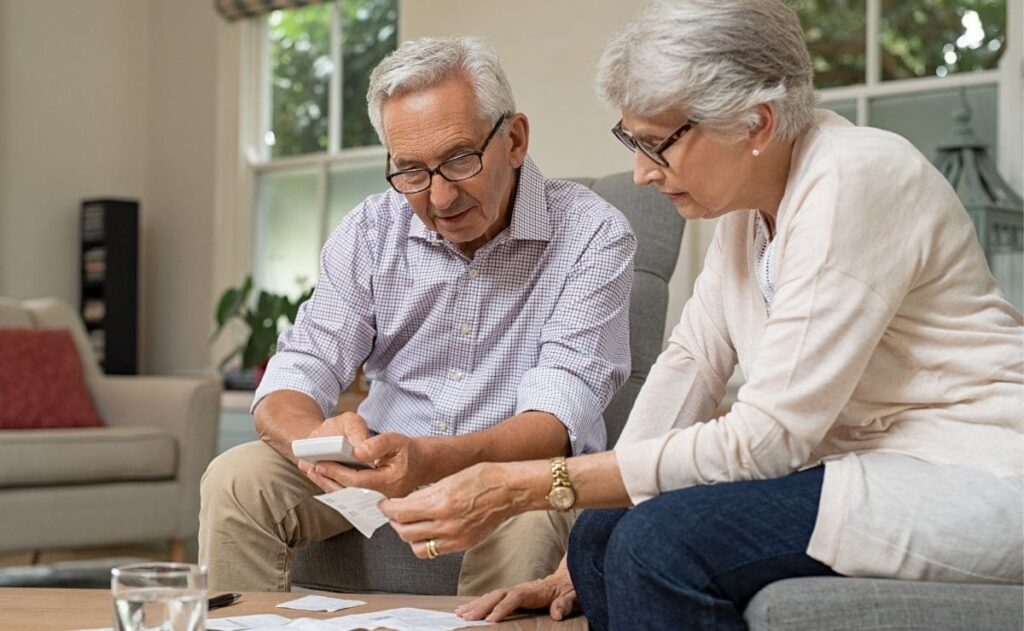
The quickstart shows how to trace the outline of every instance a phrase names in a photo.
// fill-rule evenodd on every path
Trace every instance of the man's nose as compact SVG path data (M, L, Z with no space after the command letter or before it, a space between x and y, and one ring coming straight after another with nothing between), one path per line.
M430 191L430 201L433 206L440 210L446 210L458 197L458 188L438 173L432 175Z

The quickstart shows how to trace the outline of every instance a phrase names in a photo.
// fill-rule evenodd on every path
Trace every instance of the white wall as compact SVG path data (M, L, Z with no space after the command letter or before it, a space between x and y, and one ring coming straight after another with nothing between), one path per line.
M78 298L78 204L82 197L106 195L140 197L144 189L147 70L146 22L149 5L132 0L97 0L89 3L64 0L12 0L0 2L0 295L21 298L50 295L76 305Z
M0 295L21 298L52 295L75 305L78 299L78 204L82 197L106 195L141 198L141 354L145 371L164 374L207 366L207 339L212 310L210 283L216 89L216 15L209 0L1 0L0 5Z
M531 154L547 177L597 176L632 169L632 157L609 132L620 114L597 101L593 87L595 67L603 46L612 33L634 14L640 3L617 0L519 0L515 2L480 2L476 0L404 0L400 5L400 39L405 40L423 36L469 33L485 37L497 50L516 97L518 107L531 121ZM688 223L672 284L665 333L678 321L682 306L692 291L692 282L700 266L714 226L711 222Z

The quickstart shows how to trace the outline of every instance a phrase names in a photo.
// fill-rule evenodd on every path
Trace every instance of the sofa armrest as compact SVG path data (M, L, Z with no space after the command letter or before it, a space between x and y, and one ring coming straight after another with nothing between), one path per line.
M221 384L219 380L148 376L104 376L94 384L93 396L100 415L107 426L142 426L159 427L176 438L178 449L178 462L176 478L181 489L181 522L178 529L182 536L190 536L197 531L198 520L200 478L215 454L219 425Z

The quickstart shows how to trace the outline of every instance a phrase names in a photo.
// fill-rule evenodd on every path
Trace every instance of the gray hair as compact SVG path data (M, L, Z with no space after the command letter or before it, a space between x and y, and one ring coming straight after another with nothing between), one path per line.
M812 122L815 103L812 68L798 17L779 0L657 0L650 3L609 41L600 59L595 83L599 97L610 105L645 117L678 110L725 138L738 139L760 121L753 106L774 102L777 117L776 136L789 141L803 133Z
M426 37L406 42L380 62L371 73L367 95L369 118L382 143L388 145L382 122L382 106L389 99L433 87L452 77L462 75L468 78L474 90L480 118L491 123L502 115L516 112L511 88L495 51L483 38L465 35L456 35L447 37Z

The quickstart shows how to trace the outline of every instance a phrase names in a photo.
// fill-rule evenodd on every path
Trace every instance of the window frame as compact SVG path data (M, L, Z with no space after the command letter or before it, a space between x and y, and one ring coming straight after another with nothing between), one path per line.
M341 33L342 29L340 12L336 2L331 2L332 9L331 34L331 54L333 69L329 83L328 117L329 123L328 147L326 151L275 158L271 156L271 149L264 139L267 132L271 131L272 105L272 93L270 76L271 48L268 27L269 15L251 22L248 50L256 60L247 76L248 102L258 104L257 109L247 117L249 124L244 143L245 167L249 173L249 202L246 207L250 215L251 255L249 265L255 279L265 278L266 257L258 256L264 247L266 236L260 232L260 201L258 193L258 180L263 174L293 171L314 171L317 175L316 206L319 244L323 245L333 228L328 224L330 216L330 177L332 172L352 168L363 168L381 165L381 190L386 189L383 166L386 159L386 149L382 144L344 149L340 146L341 129L337 122L341 120L342 113L341 80L342 74ZM315 263L319 256L319 247L309 253Z

